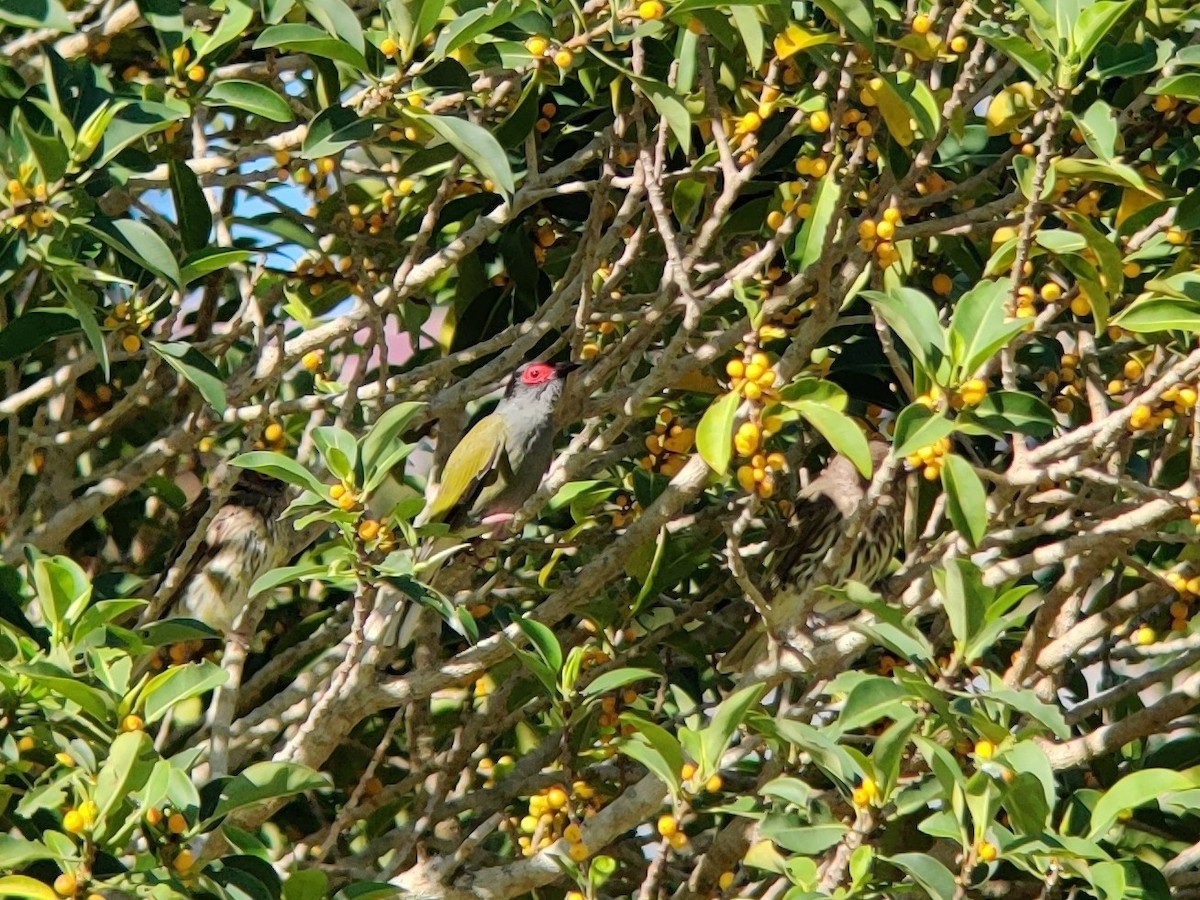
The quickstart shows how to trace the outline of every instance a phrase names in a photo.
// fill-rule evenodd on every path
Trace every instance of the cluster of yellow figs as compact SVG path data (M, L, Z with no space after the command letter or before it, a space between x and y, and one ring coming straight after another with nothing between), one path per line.
M950 452L951 442L949 437L942 437L930 445L923 447L906 457L906 463L913 470L920 470L924 479L928 481L935 481L940 477L946 454Z
M1161 426L1170 427L1177 416L1189 415L1197 405L1198 393L1196 388L1188 385L1175 385L1165 390L1155 406L1143 403L1135 405L1130 415L1129 426L1132 431L1147 431Z
M603 349L605 339L615 332L615 323L606 320L596 323L593 330L588 331L580 350L580 359L584 361L594 359Z
M80 883L78 875L72 872L65 872L57 876L53 884L54 891L61 897L79 897ZM86 895L86 900L104 900L101 894L94 893Z
M1193 602L1200 597L1200 575L1188 577L1184 572L1173 571L1165 574L1164 578L1178 594L1178 599L1172 602L1169 609L1172 617L1172 631L1183 631L1187 629ZM1190 508L1194 510L1191 517L1194 522L1200 522L1200 497L1189 502Z
M152 317L149 312L136 303L120 302L113 309L103 322L104 327L111 330L127 331L121 339L121 348L128 353L136 353L141 347L142 342L137 332L145 331L152 322Z
M40 181L30 184L33 178L32 170L26 171L26 167L22 167L21 177L8 179L4 184L3 197L3 204L12 209L21 211L5 220L3 225L14 230L24 229L31 238L41 231L48 229L54 223L54 213L47 204L49 199L46 185Z
M881 797L879 786L871 776L864 776L859 784L852 792L852 802L856 807L864 808L877 803Z
M82 801L77 807L70 808L64 813L62 822L63 830L70 834L80 835L90 831L96 824L98 812L97 804L91 800Z
M526 40L525 47L536 60L543 58L551 49L550 39L536 35ZM553 50L550 59L561 69L569 69L574 61L574 54L572 50L566 47L561 46Z
M546 789L528 799L527 814L522 817L512 817L509 821L519 834L517 841L523 856L528 858L549 847L560 838L565 839L568 845L568 856L577 863L588 858L589 852L583 842L583 834L579 822L589 819L599 811L600 803L594 788L584 781L575 781L570 793L560 784ZM578 816L572 810L572 806L579 810Z
M648 455L639 460L640 467L648 471L656 471L673 478L682 468L686 462L695 440L695 429L683 425L671 409L664 407L658 412L653 432L644 439Z
M902 215L899 209L893 207L884 211L880 220L866 219L859 223L858 230L861 249L874 253L880 265L886 267L898 261L900 256L894 245L893 239L897 228L902 222Z

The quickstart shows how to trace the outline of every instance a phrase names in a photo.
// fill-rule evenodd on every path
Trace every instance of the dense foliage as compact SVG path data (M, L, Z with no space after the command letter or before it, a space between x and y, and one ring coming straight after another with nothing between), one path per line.
M2 0L0 29L0 897L245 898L735 896L1168 898L1200 895L1199 629L1192 616L1200 590L1200 283L1193 232L1200 227L1200 19L1189 0L1040 0L952 7L886 0L483 2L473 0ZM431 558L414 551L447 527L413 528L430 460L439 465L504 376L533 357L582 360L566 388L556 462L508 534ZM885 582L812 598L826 614L790 623L755 667L721 666L722 656L759 621L769 566L798 486L840 453L868 472L872 431L894 444L830 556L848 554L881 497L905 499L906 545ZM229 636L163 612L205 555L206 532L247 468L289 485L289 510L266 551L268 572L230 592L247 611ZM377 623L404 616L416 640L379 641Z

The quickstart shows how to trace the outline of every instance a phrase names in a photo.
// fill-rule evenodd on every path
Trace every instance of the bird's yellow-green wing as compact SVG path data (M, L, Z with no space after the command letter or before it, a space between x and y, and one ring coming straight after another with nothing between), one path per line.
M472 494L480 479L495 467L497 461L505 451L506 430L502 419L494 414L486 417L476 424L462 439L449 456L440 475L441 480L421 519L426 522L438 520L454 507Z

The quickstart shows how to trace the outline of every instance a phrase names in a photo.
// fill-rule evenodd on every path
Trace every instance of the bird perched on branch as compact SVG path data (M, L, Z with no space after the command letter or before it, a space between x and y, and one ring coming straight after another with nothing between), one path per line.
M246 470L239 477L232 490L208 525L203 541L166 605L170 614L195 618L227 636L237 617L249 602L251 585L273 565L273 549L282 536L281 514L287 505L286 483L254 471ZM208 506L203 495L180 521L180 533L187 537L199 524ZM182 543L166 570L172 569L182 547Z
M483 533L495 533L509 522L529 497L537 491L552 461L557 409L569 373L579 367L575 364L536 361L518 367L494 411L475 424L451 451L437 478L431 478L426 489L426 505L414 521L416 527L441 521L452 525L452 535L426 542L417 558L429 561L459 540ZM384 597L369 617L364 632L368 640L388 646L406 647L421 626L419 609L401 611L406 602L398 596ZM432 585L440 562L428 562L423 577Z
M836 454L823 472L799 492L793 511L775 536L776 553L769 569L764 592L768 606L764 622L752 629L722 659L720 669L727 672L747 672L768 656L769 643L811 611L822 595L814 593L821 585L840 586L851 580L870 585L883 575L903 540L903 492L887 490L866 516L851 546L839 558L829 561L828 577L819 584L814 581L830 551L838 544L847 525L866 498L869 483L847 457ZM869 444L873 467L877 470L891 449L884 441L872 440Z
M530 362L517 369L495 411L475 424L452 450L436 480L431 480L426 492L426 505L413 524L418 526L431 522L444 521L456 526L476 523L491 527L509 521L540 485L552 461L555 416L567 375L578 366L572 363Z

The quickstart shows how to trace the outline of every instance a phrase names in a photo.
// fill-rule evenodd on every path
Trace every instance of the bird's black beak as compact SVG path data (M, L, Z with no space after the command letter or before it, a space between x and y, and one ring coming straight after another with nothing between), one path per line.
M578 369L582 366L580 363L568 361L569 362L560 362L555 364L556 373L561 376L565 376Z

